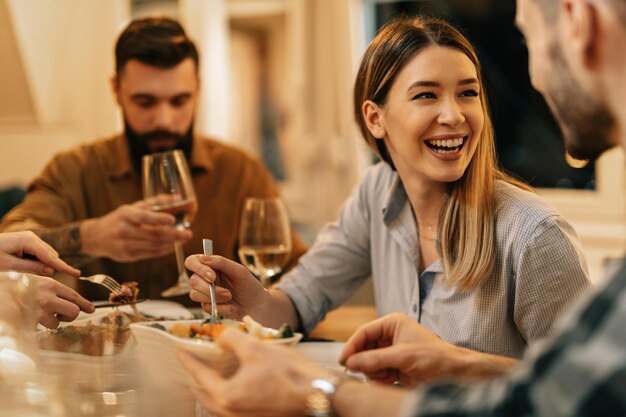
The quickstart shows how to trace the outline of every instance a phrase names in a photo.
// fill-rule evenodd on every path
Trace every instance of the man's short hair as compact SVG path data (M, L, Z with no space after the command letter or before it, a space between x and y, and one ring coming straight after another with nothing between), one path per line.
M189 39L180 23L173 19L162 17L151 17L133 20L120 35L115 46L116 74L121 74L128 60L136 59L145 64L161 68L172 68L188 58L192 58L198 69L199 57L195 44Z

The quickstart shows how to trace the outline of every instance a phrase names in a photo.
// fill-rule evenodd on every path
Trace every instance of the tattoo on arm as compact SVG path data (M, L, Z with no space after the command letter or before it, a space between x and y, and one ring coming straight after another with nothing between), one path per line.
M92 257L82 253L82 242L80 232L80 222L76 222L65 225L36 232L40 238L52 246L66 262L78 267L93 259Z

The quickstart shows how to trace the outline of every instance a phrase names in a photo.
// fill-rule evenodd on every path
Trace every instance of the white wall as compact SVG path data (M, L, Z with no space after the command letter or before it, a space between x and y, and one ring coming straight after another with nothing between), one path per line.
M115 132L120 123L107 80L113 73L113 45L118 32L129 14L128 0L60 0L50 1L28 0L6 0L10 16L35 110L35 122L26 124L21 121L4 121L0 126L0 184L11 182L26 183L40 170L45 162L60 149Z

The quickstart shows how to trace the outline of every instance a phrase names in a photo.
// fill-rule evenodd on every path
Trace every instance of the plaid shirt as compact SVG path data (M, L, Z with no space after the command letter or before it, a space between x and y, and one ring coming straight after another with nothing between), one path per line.
M521 365L511 375L485 383L461 385L443 383L428 386L415 392L411 403L406 403L407 416L543 416L550 417L573 416L626 416L626 263L605 287L584 300L564 324L561 332L549 342L529 351Z

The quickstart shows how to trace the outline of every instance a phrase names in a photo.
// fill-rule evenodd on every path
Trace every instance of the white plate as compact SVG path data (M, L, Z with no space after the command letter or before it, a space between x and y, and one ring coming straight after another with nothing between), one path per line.
M307 342L305 343L300 343L294 348L300 353L314 362L324 367L351 377L361 381L366 381L367 379L364 374L356 372L347 371L344 366L339 364L339 357L344 347L345 343L341 342Z
M308 342L304 343L301 343L296 346L296 350L314 362L325 367L343 371L343 367L339 364L338 359L342 351L344 344L343 342Z
M148 300L138 304L136 306L141 313L156 317L164 317L170 320L187 319L193 319L193 314L181 304L172 301L162 300ZM109 315L113 309L111 306L107 308L98 308L94 314L88 314L81 312L75 321L91 320L94 323L99 321L100 319ZM121 311L128 314L133 314L133 310L131 306L116 307Z

